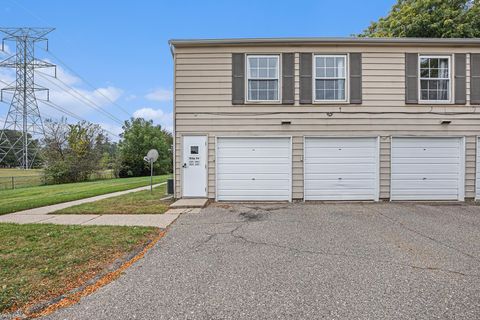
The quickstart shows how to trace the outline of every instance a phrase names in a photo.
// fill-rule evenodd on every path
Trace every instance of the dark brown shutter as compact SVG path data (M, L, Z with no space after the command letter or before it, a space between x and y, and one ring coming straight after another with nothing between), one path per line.
M282 56L282 104L294 104L294 53L283 53Z
M245 54L241 53L233 53L232 56L232 104L236 105L240 104L244 104L245 100Z
M455 89L455 104L466 104L466 54L454 54L454 61L455 77L454 75L455 83L454 81Z
M312 53L300 53L300 104L312 104L312 93L313 89L312 84Z
M350 102L352 104L362 104L362 57L361 53L351 53L349 57L350 57Z
M471 58L470 71L471 76L470 87L470 103L473 104L480 104L480 54L476 53L478 54L470 54Z
M405 92L405 104L417 104L418 102L418 53L406 53L405 58L406 58L405 63L405 87L406 85Z

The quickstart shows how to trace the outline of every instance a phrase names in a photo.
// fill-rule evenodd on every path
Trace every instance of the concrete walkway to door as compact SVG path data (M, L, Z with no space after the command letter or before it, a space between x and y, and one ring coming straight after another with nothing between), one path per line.
M151 186L146 186L133 189L106 194L88 198L47 206L20 211L0 216L0 223L17 223L21 224L34 223L44 223L82 225L111 225L134 226L152 226L161 228L165 228L173 222L182 212L175 211L175 212L168 211L163 214L144 214L140 215L134 214L105 215L83 214L68 215L62 214L49 214L57 211L66 208L126 194L139 191L148 190ZM153 185L153 187L157 187L166 184L166 182Z

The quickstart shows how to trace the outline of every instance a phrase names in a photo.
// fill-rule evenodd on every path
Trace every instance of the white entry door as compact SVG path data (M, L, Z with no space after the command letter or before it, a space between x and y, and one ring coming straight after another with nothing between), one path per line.
M379 176L379 157L378 138L374 137L306 137L304 149L304 200L378 200Z
M207 143L207 136L183 136L183 181L182 185L183 189L183 197L207 197L207 169L206 165L207 161L206 157L207 157L206 149Z
M463 138L451 137L392 137L391 174L391 200L463 200L464 196L464 169L465 163Z
M291 139L287 137L252 137L242 138L218 137L217 142L217 167L216 171L217 193L217 200L222 201L291 201L291 174L292 170L291 149Z

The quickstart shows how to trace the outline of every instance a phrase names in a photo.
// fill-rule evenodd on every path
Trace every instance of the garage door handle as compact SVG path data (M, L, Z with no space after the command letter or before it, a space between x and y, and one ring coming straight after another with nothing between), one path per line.
M338 180L342 180L341 176L340 178L339 176Z
M425 177L421 178L424 180L427 180L427 178Z
M257 180L254 178L252 178L252 180Z

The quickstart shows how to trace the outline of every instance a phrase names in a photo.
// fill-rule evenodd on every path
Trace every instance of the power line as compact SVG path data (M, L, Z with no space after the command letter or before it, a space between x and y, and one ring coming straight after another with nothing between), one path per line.
M74 113L48 100L38 100L41 102L59 111L76 119L79 121L85 121L89 122L89 121ZM116 137L119 135L115 133L104 128L102 128L102 130Z
M75 119L79 121L86 121L91 122L81 117L73 112L66 109L56 104L49 100L37 99L37 101L41 102L50 107L58 111ZM104 131L114 136L118 136L118 134L111 131L107 130L104 128L102 128ZM48 118L56 118L52 116L43 112ZM6 119L7 118L0 117L0 121L5 121ZM5 83L3 84L9 85L8 83L0 79L0 82ZM3 102L7 104L7 102L3 101L1 102Z
M88 85L95 90L98 89L83 77L71 67L67 65L64 61L54 54L49 50L44 50L48 53L69 70ZM47 21L24 6L19 3L20 2L10 1L22 9L31 16L41 23L47 23ZM96 91L106 99L112 104L116 106L126 114L130 117L132 117L131 113L126 110L126 109L116 102L109 97L104 94L100 91ZM67 38L61 37L65 40Z
M52 76L42 72L37 72L41 77L46 80L53 84L65 92L79 101L101 113L119 124L123 125L123 121L104 109L96 103L90 99L86 97L80 92L63 81L61 79L52 77ZM71 90L66 90L56 83L48 77L56 79L66 87ZM74 91L75 95L72 93Z
M69 66L57 56L54 54L49 50L50 51L45 51L48 53L57 60L61 64L71 72L79 78L94 90L98 90L98 88L97 88ZM123 107L106 95L101 92L102 91L96 91L112 104L116 106L122 111L130 117L132 116L130 112L129 112Z

